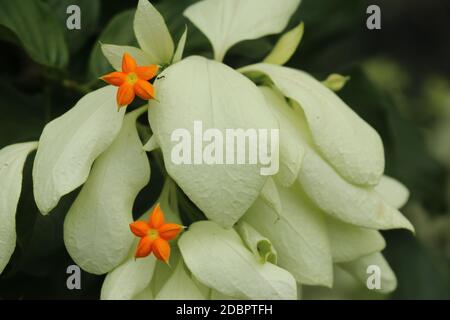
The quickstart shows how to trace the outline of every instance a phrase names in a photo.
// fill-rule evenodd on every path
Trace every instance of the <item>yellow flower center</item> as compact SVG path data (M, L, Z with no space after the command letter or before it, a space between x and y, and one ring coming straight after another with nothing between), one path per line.
M148 236L153 240L157 239L159 236L158 230L154 229L150 229L148 233Z
M126 82L133 85L134 84L138 81L138 77L136 73L132 72L128 74L127 74L126 78Z

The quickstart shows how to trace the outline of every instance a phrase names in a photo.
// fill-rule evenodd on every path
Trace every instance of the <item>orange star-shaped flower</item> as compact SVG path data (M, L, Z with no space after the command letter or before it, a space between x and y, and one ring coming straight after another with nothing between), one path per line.
M141 238L134 256L137 258L145 257L153 253L158 259L167 263L169 261L170 253L170 246L168 241L174 239L178 234L182 230L183 226L172 223L165 223L164 219L164 214L158 204L154 209L149 218L148 222L142 221L136 221L130 224L130 228L133 234Z
M122 60L122 72L118 72L118 71L110 73L101 77L102 80L112 85L119 87L117 94L117 102L119 107L129 105L134 99L136 95L145 100L153 99L155 96L153 85L147 82L156 76L158 69L158 65L142 66L137 66L136 62L128 53L124 53Z

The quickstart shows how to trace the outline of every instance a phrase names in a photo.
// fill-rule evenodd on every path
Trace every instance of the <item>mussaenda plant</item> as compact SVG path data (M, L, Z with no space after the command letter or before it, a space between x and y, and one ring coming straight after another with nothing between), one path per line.
M335 75L322 83L303 71L284 67L298 47L303 34L303 24L282 35L270 54L260 63L235 70L222 62L228 50L239 42L283 32L301 0L204 0L189 6L183 14L210 40L214 53L214 60L199 56L182 57L188 33L183 34L176 48L162 16L147 0L140 0L135 14L134 32L140 48L102 43L102 52L116 71L102 78L110 85L87 94L68 112L46 125L39 141L10 146L0 150L0 272L7 263L15 247L14 217L20 193L22 168L27 155L37 148L33 169L34 198L42 214L46 215L56 206L62 196L82 186L65 219L64 230L65 245L73 260L86 271L95 274L107 274L101 292L101 299L301 299L301 285L333 287L333 269L342 268L366 284L367 267L374 264L381 269L381 292L389 293L396 288L396 277L381 254L386 244L379 230L403 228L413 231L413 226L398 210L408 200L408 190L399 182L384 175L384 150L380 136L332 91L340 89L348 79ZM205 127L223 130L227 128L270 128L279 130L280 167L277 175L265 176L260 174L260 164L233 165L189 164L173 164L171 154L174 144L170 133L179 128L189 128L199 119ZM162 153L166 174L164 186L158 200L138 222L133 221L132 210L135 197L150 181L150 164L144 151ZM207 219L200 221L180 221L181 203L177 199L177 187L181 189ZM143 146L136 127L136 120L147 111L152 135ZM136 95L148 101L144 106L129 112L126 107ZM155 224L155 212L172 226L168 237L160 221Z

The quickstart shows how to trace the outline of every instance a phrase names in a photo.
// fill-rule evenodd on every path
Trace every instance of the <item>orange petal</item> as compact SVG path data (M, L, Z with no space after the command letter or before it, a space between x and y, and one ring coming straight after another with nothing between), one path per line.
M126 82L120 86L117 93L117 102L119 106L124 106L128 105L132 102L135 97L135 94L134 90L133 85Z
M124 73L116 71L108 74L101 77L102 80L110 84L115 86L119 86L123 84L125 81L126 76Z
M152 246L154 242L149 236L146 236L140 239L135 255L136 258L140 258L148 256L152 251Z
M135 221L129 225L132 233L137 236L139 237L143 237L147 236L150 229L150 228L146 222L142 221Z
M163 261L167 263L169 260L170 255L170 251L171 251L169 243L165 240L161 238L158 238L153 241L152 246L152 250L154 254L158 259Z
M152 65L148 66L140 66L135 69L135 73L137 74L140 79L145 80L149 80L155 77L157 73L159 67L156 65Z
M153 86L148 82L144 80L139 79L134 85L134 89L136 94L141 98L145 100L153 99L155 95Z
M182 226L177 224L171 223L167 223L169 224L163 224L158 230L159 236L163 239L168 241L174 239L182 229Z
M159 229L164 223L164 215L161 209L159 204L157 204L152 213L149 220L149 224L150 228L157 229Z
M135 71L137 64L136 66L136 61L128 53L124 53L122 61L122 71L126 73L133 72Z

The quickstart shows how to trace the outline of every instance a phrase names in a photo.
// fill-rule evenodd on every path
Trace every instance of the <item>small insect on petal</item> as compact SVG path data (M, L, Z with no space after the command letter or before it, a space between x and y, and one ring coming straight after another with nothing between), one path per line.
M150 228L146 222L142 221L135 221L129 225L132 232L132 233L138 237L143 237L147 236L149 231L150 231Z
M167 263L169 260L170 255L170 251L171 251L169 243L165 240L160 238L158 238L153 241L152 246L152 250L155 255L158 259L163 261Z
M152 85L148 82L143 80L139 80L135 83L134 87L135 93L141 98L145 100L147 100L151 99L155 97L154 89Z
M134 72L137 66L136 62L132 56L127 53L126 52L123 56L122 61L122 72L127 73Z
M137 247L137 251L136 249L135 256L136 258L140 258L148 256L152 251L152 247L154 242L150 237L146 236L146 237L141 238Z
M172 223L168 223L163 225L158 229L159 235L161 238L168 241L173 239L179 234L183 227L180 225Z
M150 228L155 229L159 229L164 223L164 215L161 209L159 204L157 204L152 213L149 220L149 224Z
M159 67L156 65L152 65L148 66L140 66L135 69L135 73L137 74L140 79L145 80L149 80L155 77L158 71Z
M116 86L120 86L121 85L125 82L126 76L127 75L121 72L113 72L101 77L101 79L109 84Z
M135 97L135 93L134 90L133 85L132 85L128 83L123 83L119 88L117 94L117 102L119 106L124 106L128 105L132 102Z

